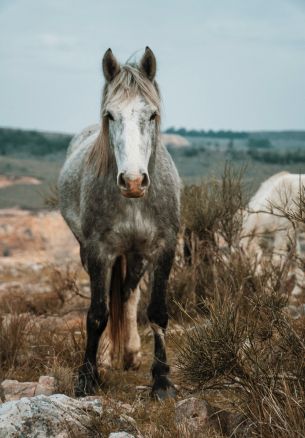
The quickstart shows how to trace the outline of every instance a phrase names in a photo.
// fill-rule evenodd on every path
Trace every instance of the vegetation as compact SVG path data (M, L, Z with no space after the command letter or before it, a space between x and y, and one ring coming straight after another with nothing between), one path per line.
M279 152L274 150L272 151L264 151L264 152L253 149L249 149L248 154L251 158L257 161L266 163L275 164L280 164L284 165L296 163L305 163L305 150L299 150Z
M227 160L239 165L248 164L245 174L245 182L251 182L251 193L255 191L261 182L277 172L284 170L294 173L299 173L305 159L305 135L301 132L276 132L248 133L245 137L245 133L200 131L196 131L196 136L187 136L192 146L179 148L169 147L170 152L185 183L192 184L200 182L202 178L220 178L225 164ZM69 135L53 134L34 131L28 131L0 128L0 174L13 179L17 176L29 176L34 177L41 181L41 186L18 183L0 189L0 208L8 208L16 206L29 209L38 210L45 207L44 202L45 193L49 191L48 185L54 187L58 178L58 174L63 162L66 148L71 138ZM189 135L190 131L185 129L181 131L173 128L167 131Z
M24 155L43 156L61 152L65 152L72 137L71 135L63 134L52 134L35 131L21 130L17 129L1 128L0 131L0 155Z
M250 138L248 141L248 147L251 149L255 148L258 149L267 149L271 147L272 145L272 144L269 139L263 138Z
M186 186L182 197L183 241L178 249L169 284L169 310L171 317L170 331L168 339L170 363L177 365L173 369L173 381L180 384L179 399L192 395L207 399L220 410L240 414L241 421L232 428L212 428L202 436L209 437L234 436L288 438L305 437L304 421L305 405L305 315L293 320L288 313L289 282L287 265L281 268L273 266L269 258L258 274L253 264L239 248L239 237L241 226L241 210L247 201L243 178L245 170L235 170L227 165L220 179L204 180L198 185ZM47 281L47 292L26 297L11 290L1 297L2 316L0 320L0 378L10 378L25 381L36 380L42 374L54 374L58 383L58 390L72 396L77 369L81 362L85 345L85 312L89 303L87 286L88 280L85 273L76 268L45 266L42 271L37 271L33 280L37 285ZM143 281L139 320L144 352L142 369L138 373L115 370L108 372L100 392L106 406L113 406L113 411L104 410L103 420L97 419L96 427L103 436L121 427L113 413L118 409L116 402L131 404L136 426L130 425L124 429L150 437L194 436L176 424L174 402L168 401L160 406L149 399L149 368L151 364L152 340L145 315L148 298L146 285ZM288 211L287 218L295 221L304 221L304 202L300 200L300 209L292 216ZM68 313L77 311L80 316L73 326L63 322ZM51 191L50 196L52 206L56 201L56 191ZM140 392L134 390L135 385L147 385Z
M176 134L184 136L193 137L208 137L212 138L235 139L239 139L248 138L249 133L245 132L239 132L227 130L214 131L212 130L204 131L206 130L189 130L184 128L180 128L170 127L165 132L165 133L172 134Z
M209 186L208 191L204 183L197 188L187 188L185 192L184 214L185 222L191 231L191 262L183 268L186 272L181 278L180 288L185 291L184 277L188 279L188 296L179 305L182 319L188 318L193 330L184 330L184 341L177 341L178 355L177 363L182 381L194 385L199 390L204 390L205 394L223 391L231 402L231 408L243 415L244 436L263 437L305 437L305 343L304 316L294 321L287 312L288 297L288 264L292 263L293 255L284 267L273 266L270 260L261 266L260 274L239 248L238 241L241 221L238 213L243 205L243 194L240 175L227 168L221 182ZM304 200L300 199L297 214L282 211L286 218L304 223ZM179 292L179 299L184 295Z

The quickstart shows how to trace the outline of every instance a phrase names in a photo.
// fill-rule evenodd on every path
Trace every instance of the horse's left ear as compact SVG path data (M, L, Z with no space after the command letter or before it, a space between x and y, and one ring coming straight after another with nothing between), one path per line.
M155 77L157 65L155 56L152 50L148 47L146 47L145 52L140 62L140 69L144 74L151 81L153 81Z

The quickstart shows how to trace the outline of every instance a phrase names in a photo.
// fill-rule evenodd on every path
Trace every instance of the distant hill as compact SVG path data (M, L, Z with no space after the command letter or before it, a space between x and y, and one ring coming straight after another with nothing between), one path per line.
M7 156L17 156L21 157L34 156L40 157L61 154L65 153L73 134L66 134L54 133L31 130L25 130L9 128L0 128L0 155ZM184 128L168 128L164 133L164 142L168 145L179 143L179 146L189 146L189 139L204 139L206 138L218 140L238 140L251 141L251 139L262 139L276 142L280 141L285 143L290 142L305 142L305 131L267 131L249 132L227 131L222 130L218 131L206 130L188 130Z
M305 141L305 131L290 130L282 131L248 131L250 132L242 131L220 130L216 131L212 130L190 130L183 128L178 128L170 127L164 132L167 134L175 134L187 137L216 138L214 139L239 139L258 138L262 138L272 140L284 140Z
M198 131L195 136L193 131L173 129L175 133L164 135L165 142L183 180L186 184L197 182L203 178L220 177L227 162L231 162L236 168L245 168L245 180L251 194L256 190L261 182L272 175L283 170L294 173L305 173L305 131L262 132ZM45 200L50 198L55 188L59 172L64 160L66 150L73 135L6 128L0 128L0 208L20 207L37 211L46 207Z
M33 130L24 130L8 128L0 128L0 155L22 155L26 156L30 155L35 156L42 156L65 151L73 135L35 131Z
M243 139L249 137L249 133L240 131L221 130L217 131L209 130L193 130L195 129L190 130L183 128L177 128L171 127L165 130L165 134L175 134L188 137L201 137L229 139Z

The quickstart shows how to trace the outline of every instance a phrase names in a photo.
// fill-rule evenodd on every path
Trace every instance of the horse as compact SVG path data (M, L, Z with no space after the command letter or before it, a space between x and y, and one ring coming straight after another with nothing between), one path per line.
M159 88L155 78L157 66L155 55L147 46L139 63L120 64L110 49L105 52L102 63L105 84L103 89L101 109L101 124L87 128L72 140L67 152L67 156L58 180L59 202L61 213L80 245L80 259L90 278L91 300L86 322L87 334L84 358L79 370L75 391L76 396L92 394L98 389L100 382L96 358L100 337L108 326L113 346L122 346L124 369L138 369L141 363L140 340L137 328L137 306L139 299L139 283L144 274L148 272L150 300L147 311L148 319L154 335L154 357L151 370L153 380L151 394L158 399L176 396L176 390L170 379L166 351L165 334L168 323L168 314L166 300L166 289L175 254L177 234L180 226L180 179L175 166L167 150L161 141L160 126L161 118L160 105L161 101Z
M296 263L292 263L289 254L289 249L294 246L297 259L302 259L302 247L304 230L300 222L294 223L285 215L285 211L291 214L298 212L300 197L304 191L305 179L305 175L291 174L285 171L274 175L262 183L258 190L251 199L246 209L243 213L243 223L240 242L242 249L256 262L259 270L267 249L271 253L271 261L273 265L281 267L288 261L291 266L289 274L295 276L295 284L291 293L295 297L302 295L305 284L304 272ZM262 240L267 244L265 250L262 247Z

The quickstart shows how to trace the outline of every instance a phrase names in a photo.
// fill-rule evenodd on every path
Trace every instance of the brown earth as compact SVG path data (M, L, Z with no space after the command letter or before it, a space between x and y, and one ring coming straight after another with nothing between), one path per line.
M18 177L14 176L10 176L0 175L0 189L6 187L13 185L21 184L26 185L37 185L42 184L40 180L36 178L27 176Z
M54 262L58 263L76 260L78 256L78 244L62 218L59 212L48 212L44 211L35 213L15 208L0 210L0 264L4 263L7 264L19 262Z

